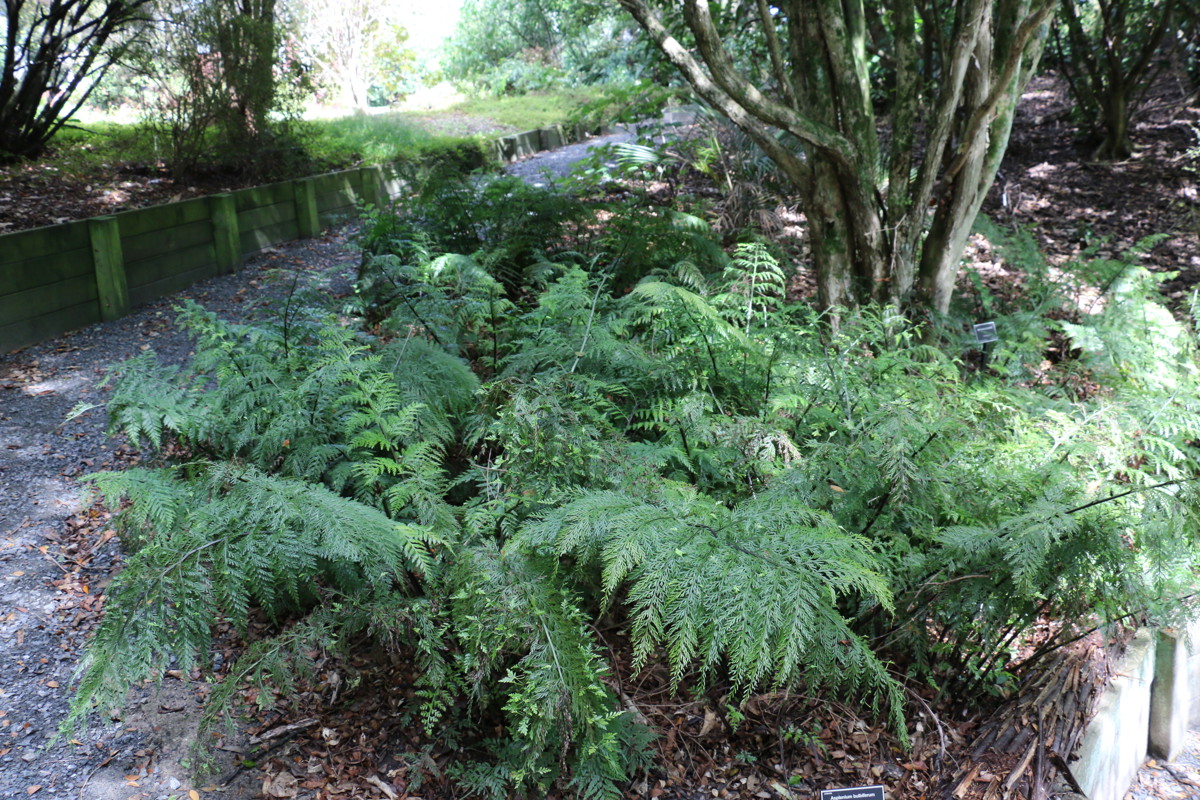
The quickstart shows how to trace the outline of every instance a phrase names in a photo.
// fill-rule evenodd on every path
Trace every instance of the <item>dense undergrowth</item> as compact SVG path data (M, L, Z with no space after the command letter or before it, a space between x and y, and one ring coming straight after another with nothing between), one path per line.
M163 455L163 466L94 475L90 481L115 509L128 561L111 586L106 617L85 658L73 719L120 701L131 682L161 674L173 658L206 669L215 624L225 620L246 634L256 608L274 620L275 637L255 641L213 695L214 717L243 680L289 688L318 652L345 653L364 639L414 659L422 676L412 720L445 741L486 743L488 758L459 764L454 779L483 795L543 794L552 784L577 797L612 797L647 756L647 730L637 724L614 688L599 627L627 632L636 666L665 662L680 693L726 686L734 703L765 687L792 686L854 698L905 737L905 686L917 682L964 696L1004 692L1015 676L1082 631L1129 614L1151 622L1182 613L1195 576L1200 405L1192 331L1157 304L1154 279L1131 260L1080 264L1073 277L1051 274L1026 238L991 228L988 237L1029 276L1019 297L992 297L981 281L971 301L996 321L1001 337L982 369L958 319L921 328L886 307L839 314L837 326L784 295L789 269L767 243L748 237L724 251L699 217L635 199L594 204L510 181L437 179L396 209L370 214L353 314L297 292L265 323L230 324L192 304L179 317L195 338L195 359L184 369L162 366L150 352L117 368L109 409L112 429ZM1072 286L1101 286L1082 310ZM1045 361L1049 341L1060 343L1061 364Z

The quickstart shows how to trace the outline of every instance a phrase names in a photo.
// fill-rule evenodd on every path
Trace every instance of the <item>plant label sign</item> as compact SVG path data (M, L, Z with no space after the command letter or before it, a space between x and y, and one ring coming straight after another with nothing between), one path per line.
M987 322L981 323L973 325L973 330L977 344L986 344L998 341L999 338L995 322Z
M875 785L873 786L866 786L824 790L820 791L820 800L886 800L883 785Z

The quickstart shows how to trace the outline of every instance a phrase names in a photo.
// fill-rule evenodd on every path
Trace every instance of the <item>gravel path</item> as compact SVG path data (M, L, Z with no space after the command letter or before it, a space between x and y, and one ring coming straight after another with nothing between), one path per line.
M587 157L592 149L600 146L624 142L633 142L636 137L632 130L623 127L608 135L569 145L550 151L544 151L505 167L505 172L521 178L533 186L544 187L567 176L576 163ZM614 162L608 162L610 167Z
M120 320L91 327L0 358L0 532L0 673L6 677L0 687L0 797L113 799L186 797L190 786L186 764L188 742L195 730L197 703L188 686L168 679L161 692L137 691L118 722L100 719L85 736L47 746L65 715L73 669L82 643L99 610L93 589L101 589L118 556L114 540L94 548L70 535L71 527L94 527L83 506L76 476L128 462L132 453L104 435L104 412L100 408L64 424L68 411L80 402L102 403L103 393L97 386L107 368L151 346L163 360L179 363L188 355L189 342L174 324L173 304L187 296L230 319L246 320L256 315L297 276L325 284L330 292L346 294L358 257L348 242L349 226L318 239L290 243L253 258L239 273L202 282L184 293L143 308ZM258 789L245 775L223 798L253 797Z
M1124 800L1194 800L1200 797L1200 731L1189 731L1183 753L1171 762L1151 760L1144 765Z

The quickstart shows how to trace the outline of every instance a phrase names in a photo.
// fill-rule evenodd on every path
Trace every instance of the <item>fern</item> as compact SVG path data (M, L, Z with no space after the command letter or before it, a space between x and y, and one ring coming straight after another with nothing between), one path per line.
M756 317L760 325L766 325L769 318L769 312L782 301L785 291L785 276L778 262L761 241L738 244L733 258L723 273L728 289L714 301L728 309L731 323L744 327L744 332L747 337L751 336Z
M743 698L765 682L779 687L805 678L811 683L864 690L888 709L889 718L904 737L903 704L900 689L881 663L840 614L835 601L842 595L864 595L890 608L890 594L865 541L843 532L830 517L780 493L768 493L730 509L683 487L668 486L652 497L643 499L616 492L589 492L523 528L515 544L531 551L575 557L581 570L599 566L606 603L612 604L620 590L627 587L636 664L643 665L660 646L666 646L675 684L694 663L710 678L726 662L737 691ZM713 597L723 598L717 609Z
M545 568L519 551L484 545L472 549L456 566L452 581L459 587L454 596L454 616L469 672L482 676L502 674L497 685L504 688L503 708L512 745L500 749L497 766L489 770L475 769L466 783L476 789L490 787L492 796L505 796L511 791L545 793L555 781L574 782L582 797L620 797L617 785L627 780L631 767L641 759L645 741L632 734L625 712L617 711L612 693L604 683L606 670L598 656L576 598L550 578ZM475 691L479 701L487 700L488 682L477 681Z
M1092 265L1107 287L1103 303L1060 324L1065 288L1023 236L1001 245L1030 268L1030 284L1017 302L980 294L1005 333L986 370L932 341L961 345L962 322L934 329L912 324L891 307L841 313L836 331L808 309L783 302L784 271L764 244L744 244L727 257L696 215L635 205L598 230L588 228L597 208L494 181L427 186L405 204L407 219L376 219L365 240L356 329L320 309L289 303L279 318L238 326L189 304L180 318L197 340L192 364L164 368L148 353L117 368L109 407L111 428L183 463L91 479L113 508L130 564L112 586L108 615L89 653L73 721L94 702L113 703L131 680L157 675L173 655L186 665L204 663L216 619L242 627L260 613L273 623L215 693L214 716L241 680L288 690L318 643L336 655L363 635L416 661L420 673L413 709L432 736L484 745L486 755L454 771L465 790L499 797L523 793L613 797L645 755L645 731L617 708L594 623L602 615L628 631L637 668L665 661L676 688L729 688L739 700L761 688L795 685L862 696L903 735L903 698L890 665L963 696L1000 689L1001 680L1092 625L1132 614L1171 620L1200 563L1200 386L1191 331L1158 306L1150 276L1124 262ZM1042 363L1047 334L1057 326L1078 350L1054 373ZM1089 396L1050 385L1064 370L1099 387ZM1062 623L1035 647L1031 633L1047 614Z
M216 622L225 619L245 633L252 604L277 616L311 607L322 587L352 597L373 598L411 590L413 573L428 575L436 568L431 548L447 544L426 530L398 523L376 511L308 483L266 475L251 467L197 463L150 472L99 473L89 479L112 508L127 500L130 508L117 517L118 530L138 530L133 554L110 588L109 611L81 663L81 679L70 723L80 718L92 704L108 705L120 699L132 682L160 675L174 655L186 671L198 663L208 649Z

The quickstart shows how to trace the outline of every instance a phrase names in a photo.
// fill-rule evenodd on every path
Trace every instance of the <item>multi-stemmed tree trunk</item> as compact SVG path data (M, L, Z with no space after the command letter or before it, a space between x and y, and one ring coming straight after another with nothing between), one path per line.
M1077 105L1091 118L1089 122L1099 135L1094 158L1128 158L1134 151L1130 135L1130 116L1137 108L1140 93L1152 76L1152 65L1175 9L1176 0L1062 0L1055 32L1056 56Z
M943 314L948 308L963 247L1005 150L1019 97L1038 61L1055 0L965 0L958 2L891 0L888 4L888 43L872 42L863 0L755 0L758 34L774 75L769 87L754 85L735 61L707 0L682 0L682 20L673 31L652 0L619 0L705 101L749 135L795 186L808 221L821 303L827 307L882 302L923 307ZM872 100L871 56L885 46L896 71L889 116L878 115Z
M53 136L86 99L93 87L121 52L130 32L146 21L146 11L153 0L4 0L0 29L0 161L39 155Z
M202 164L218 163L263 178L275 175L275 138L279 125L281 80L275 75L281 40L276 19L276 0L155 0L156 20L127 57L131 67L151 80L156 89L148 116L152 125L171 144L170 163L177 178L193 173Z

